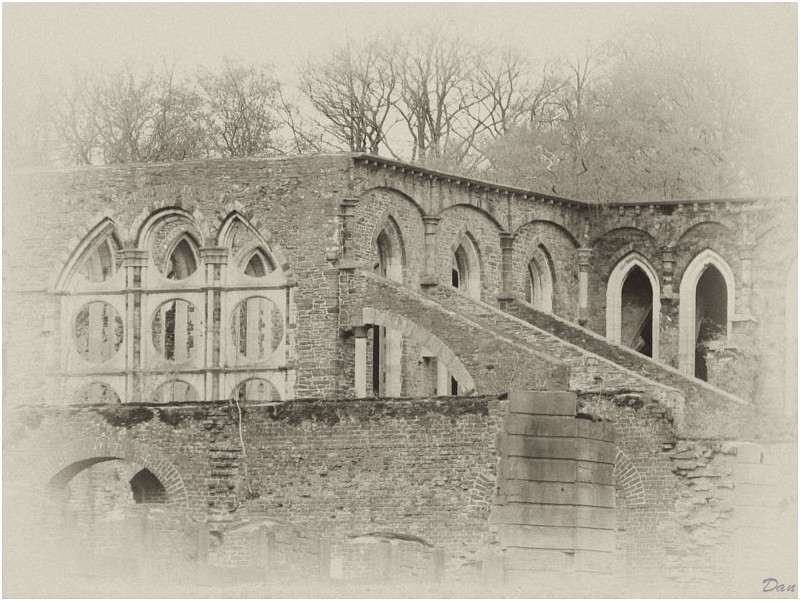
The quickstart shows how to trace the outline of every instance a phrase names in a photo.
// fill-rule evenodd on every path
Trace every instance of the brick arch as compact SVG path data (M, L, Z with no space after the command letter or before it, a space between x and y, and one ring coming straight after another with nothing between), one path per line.
M547 224L555 227L559 231L565 235L575 248L579 248L580 244L574 234L567 228L564 220L557 221L546 219L533 219L524 223L514 231L514 236L519 236L523 229L536 224Z
M384 310L364 306L362 310L362 324L372 324L400 331L405 336L419 343L432 351L436 357L441 358L450 372L464 389L466 395L470 394L475 391L475 384L473 379L462 362L442 340L428 330L400 314Z
M130 232L136 227L135 234L136 248L149 250L152 235L156 230L161 222L170 219L185 221L186 225L183 232L189 234L194 238L200 238L195 241L199 247L206 246L209 239L209 233L204 231L192 213L181 207L158 207L150 211L140 222L141 214L131 227Z
M690 225L685 228L677 240L677 247L679 247L686 236L699 227L707 225L713 225L721 227L731 236L734 232L733 228L717 220L710 220L702 218L690 220Z
M62 489L72 478L85 469L95 464L116 459L131 461L149 470L165 488L168 503L188 509L188 496L180 474L174 466L149 447L136 442L96 437L75 440L55 450L45 462L39 475L41 487L52 494Z
M594 238L591 242L590 247L594 248L607 237L614 233L624 230L631 230L644 235L648 239L654 251L658 249L658 242L654 236L647 231L637 227L621 226L623 227L616 227L606 231Z
M200 236L202 245L213 239L213 233L207 220L198 206L192 204L184 205L181 198L175 198L158 200L150 203L136 216L129 226L126 237L136 248L142 248L141 243L147 232L162 216L161 214L181 214L188 218L195 226Z
M398 194L400 196L411 203L417 210L421 216L426 216L427 214L423 206L408 193L396 187L387 185L380 186L372 186L358 193L357 197L359 201L365 197L369 193L373 191L387 191Z
M440 217L448 210L455 207L463 207L473 209L481 214L485 217L500 231L504 231L505 227L500 222L496 216L473 199L469 199L466 201L462 201L448 205L439 211L436 216Z
M251 230L263 244L265 248L272 257L286 279L287 283L291 286L296 284L297 278L281 246L275 239L272 233L252 211L245 209L241 202L236 201L226 205L227 212L224 217L218 213L214 226L216 232L213 238L219 246L229 246L228 235L234 222L238 220L246 227ZM244 254L250 254L255 248L248 248Z
M635 465L625 453L617 446L613 474L615 485L623 491L627 506L632 507L645 506L645 488L640 473Z

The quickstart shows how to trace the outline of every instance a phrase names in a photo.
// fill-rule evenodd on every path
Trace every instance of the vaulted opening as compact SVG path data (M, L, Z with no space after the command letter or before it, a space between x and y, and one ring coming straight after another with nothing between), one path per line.
M708 265L698 281L696 289L695 304L695 376L703 380L708 380L708 368L706 358L709 342L726 339L728 317L727 313L728 299L727 285L724 277L714 265Z
M182 280L192 275L197 270L197 260L193 248L188 239L185 237L178 242L170 255L166 278L176 280Z
M649 279L642 268L636 265L629 271L622 287L621 298L621 343L647 356L652 357L653 345L652 329L653 313L653 291Z
M462 291L468 296L480 301L481 278L479 261L477 252L470 240L466 236L453 253L451 257L451 286Z

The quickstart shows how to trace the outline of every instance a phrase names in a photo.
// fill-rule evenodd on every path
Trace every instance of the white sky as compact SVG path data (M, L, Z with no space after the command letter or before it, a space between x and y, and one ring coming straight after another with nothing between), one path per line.
M182 67L213 66L226 54L275 64L278 74L288 80L309 54L322 52L348 35L354 38L418 27L437 20L481 42L514 44L538 57L579 55L590 44L596 46L632 26L643 26L689 43L704 42L752 68L753 77L766 77L765 85L778 85L787 78L797 80L796 30L797 4L598 4L473 3L265 4L200 4L3 4L3 49L4 89L36 86L65 74L73 64L103 67L135 56L147 64L167 58Z

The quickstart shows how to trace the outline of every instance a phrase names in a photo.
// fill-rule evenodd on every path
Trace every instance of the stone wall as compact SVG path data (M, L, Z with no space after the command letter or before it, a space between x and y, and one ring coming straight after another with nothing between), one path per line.
M18 489L41 495L46 481L69 466L96 456L115 456L146 466L169 488L171 505L183 505L190 516L201 522L226 523L265 517L301 526L319 535L341 540L380 531L415 536L446 552L449 570L480 559L479 552L489 536L488 517L498 460L497 439L507 402L490 398L450 399L440 401L418 400L366 401L292 401L274 406L242 406L241 431L237 406L219 403L166 407L132 405L113 407L33 408L7 412L5 439L8 445L6 479Z

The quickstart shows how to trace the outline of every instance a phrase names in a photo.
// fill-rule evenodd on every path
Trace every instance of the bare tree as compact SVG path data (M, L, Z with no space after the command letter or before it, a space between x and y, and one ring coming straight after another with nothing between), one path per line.
M75 70L70 79L54 96L55 100L51 104L50 117L56 137L62 150L62 161L68 164L87 165L93 163L93 156L100 143L100 134L95 112L92 91L93 85L89 72Z
M205 102L204 121L210 137L210 145L214 154L225 157L239 157L259 155L281 154L283 150L277 136L280 121L277 113L280 85L268 67L245 65L238 61L226 59L220 72L202 71L198 80Z
M323 127L334 139L344 143L349 150L378 154L383 147L390 151L386 135L391 124L387 122L394 107L398 81L392 56L393 46L372 41L356 49L348 39L344 46L333 50L329 57L308 63L301 75L300 89L325 120Z
M152 68L141 70L128 63L122 67L99 77L94 83L92 91L92 107L98 129L103 156L106 163L119 163L142 162L148 159L147 145L153 118L157 110L154 91L156 78Z
M396 106L413 141L411 160L424 163L443 158L452 153L458 157L463 156L465 146L464 137L454 134L458 129L464 127L470 108L478 102L470 93L471 68L476 56L476 48L459 38L446 35L441 29L436 28L412 37L402 52L396 53L395 58L401 85L401 94Z

